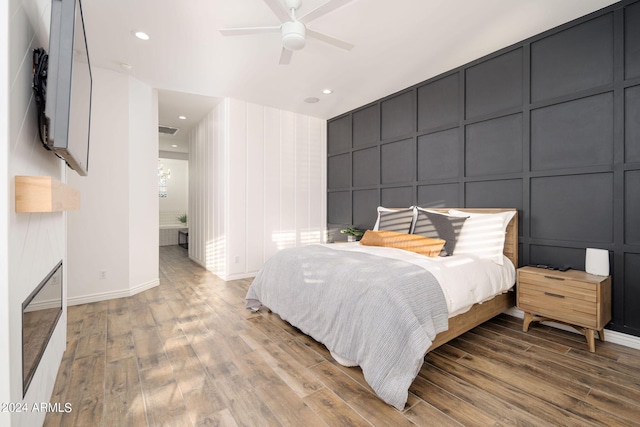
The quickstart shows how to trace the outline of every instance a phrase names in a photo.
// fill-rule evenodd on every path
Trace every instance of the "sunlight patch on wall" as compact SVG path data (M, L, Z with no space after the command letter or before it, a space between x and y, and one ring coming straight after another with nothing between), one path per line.
M215 273L218 272L224 272L227 261L226 256L226 239L225 234L214 239L207 241L206 245L205 262L206 269Z
M300 245L306 245L318 243L323 243L327 240L324 239L324 234L322 230L316 229L309 230L304 230L300 232Z
M278 251L286 248L295 247L296 245L296 231L276 231L272 233L272 241L276 244Z

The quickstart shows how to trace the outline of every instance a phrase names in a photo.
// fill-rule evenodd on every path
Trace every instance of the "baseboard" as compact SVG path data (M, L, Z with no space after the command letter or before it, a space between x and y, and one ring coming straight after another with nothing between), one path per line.
M45 301L31 302L29 305L29 310L25 310L25 312L31 312L41 310L56 308L61 308L61 302L59 298Z
M157 286L159 285L159 278L157 278L152 280L145 283L140 284L132 288L130 288L129 295L127 296L132 296L139 293Z
M225 281L230 281L244 279L248 278L252 278L256 276L258 272L249 272L247 273L241 273L229 275L218 275L218 278L219 277Z
M94 294L76 297L67 298L67 305L70 306L96 302L132 296L139 293L159 285L159 279L155 279L141 284L127 290L121 290Z
M636 337L631 335L612 330L606 329L605 340L609 342L640 350L640 337ZM567 325L549 321L540 323L574 333L579 333L574 329ZM516 307L513 307L503 313L520 318L524 318L524 313Z
M200 260L190 255L188 255L188 258L195 263L204 268L207 269L206 265Z
M189 255L189 259L207 270L221 279L225 281L230 281L243 279L255 277L257 275L258 271L243 273L234 274L226 275L217 273L208 268L202 261Z

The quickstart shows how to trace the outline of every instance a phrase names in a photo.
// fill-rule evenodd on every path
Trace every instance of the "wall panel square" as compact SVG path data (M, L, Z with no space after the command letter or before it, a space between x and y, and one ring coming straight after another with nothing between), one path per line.
M418 98L418 130L426 130L449 125L457 125L459 121L459 72L448 76L425 85L418 88L417 94Z
M609 13L544 38L531 44L531 98L533 102L569 94L603 85L613 83L613 14Z
M630 244L640 244L640 170L633 171L627 171L625 174L625 198L624 202L625 210L625 243Z
M418 186L417 197L417 204L422 207L439 208L450 207L448 208L460 207L459 198L459 190L460 184L456 183L449 183L447 184L442 184L424 185Z
M353 151L353 186L361 186L378 185L380 182L380 169L379 148L377 147L370 148L361 150Z
M385 188L381 189L381 205L387 207L408 207L414 205L414 191L413 187L395 187L393 188Z
M532 238L573 241L580 242L613 243L613 173L602 173L598 174L588 174L531 178L531 191L530 234Z
M635 3L625 8L624 10L625 20L624 42L625 50L625 78L628 79L640 77L640 3Z
M552 265L560 268L566 266L576 270L584 270L585 266L585 259L586 253L585 249L571 248L554 246L530 245L530 264Z
M376 104L353 113L353 147L359 147L373 145L379 141L380 120L379 105Z
M351 224L351 191L341 191L339 192L330 192L327 196L327 221L331 224Z
M465 134L465 170L466 176L479 176L518 172L522 172L522 114L516 114L485 121L466 126Z
M458 128L448 130L418 137L418 181L433 179L439 179L454 178L458 177L459 171L459 149L460 145Z
M409 91L381 102L381 138L384 140L406 135L414 132L416 128L415 111L415 91Z
M381 182L384 184L389 184L407 182L413 182L415 179L415 143L414 139L406 139L399 141L385 144L381 146Z
M511 179L507 180L484 181L474 182L467 182L465 185L465 206L471 208L516 208L522 215L523 203L523 183L521 179ZM519 235L522 235L523 225L523 221L520 217L519 226Z
M351 155L347 153L335 156L328 157L328 189L334 189L343 188L351 186Z
M613 93L610 92L559 104L531 111L531 170L535 171L577 167L612 165L613 159L613 138L614 134Z
M522 47L483 62L467 69L465 74L466 94L465 110L467 119L515 107L521 107L523 100L523 58Z
M636 86L625 89L625 96L625 162L640 162L640 86Z
M328 130L328 153L330 154L343 151L351 148L351 141L352 137L351 130L351 117L347 115L343 117L329 122L327 123Z
M523 205L522 193L523 187L522 179L509 179L507 180L495 180L489 181L467 182L465 185L465 206L471 208L515 208L522 211Z
M377 208L380 204L379 195L378 190L353 190L353 225L359 228L366 229L371 229L375 224L377 217Z

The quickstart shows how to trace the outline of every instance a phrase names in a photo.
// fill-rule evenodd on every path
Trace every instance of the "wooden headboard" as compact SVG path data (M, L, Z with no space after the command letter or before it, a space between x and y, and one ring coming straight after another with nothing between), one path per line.
M505 256L511 260L517 270L518 266L518 214L517 209L511 208L423 208L426 209L442 213L447 213L450 209L454 209L465 212L474 213L483 213L485 214L515 211L515 215L507 226L503 252Z

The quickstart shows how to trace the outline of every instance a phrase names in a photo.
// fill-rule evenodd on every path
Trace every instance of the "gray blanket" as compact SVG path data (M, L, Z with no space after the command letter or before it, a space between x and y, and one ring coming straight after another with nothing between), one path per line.
M267 307L338 355L357 362L362 369L365 379L382 400L402 410L408 397L408 389L421 368L424 356L436 334L448 328L448 312L441 288L431 273L410 263L357 252L333 250L318 244L305 247L281 250L268 260L249 288L246 298L246 308Z

